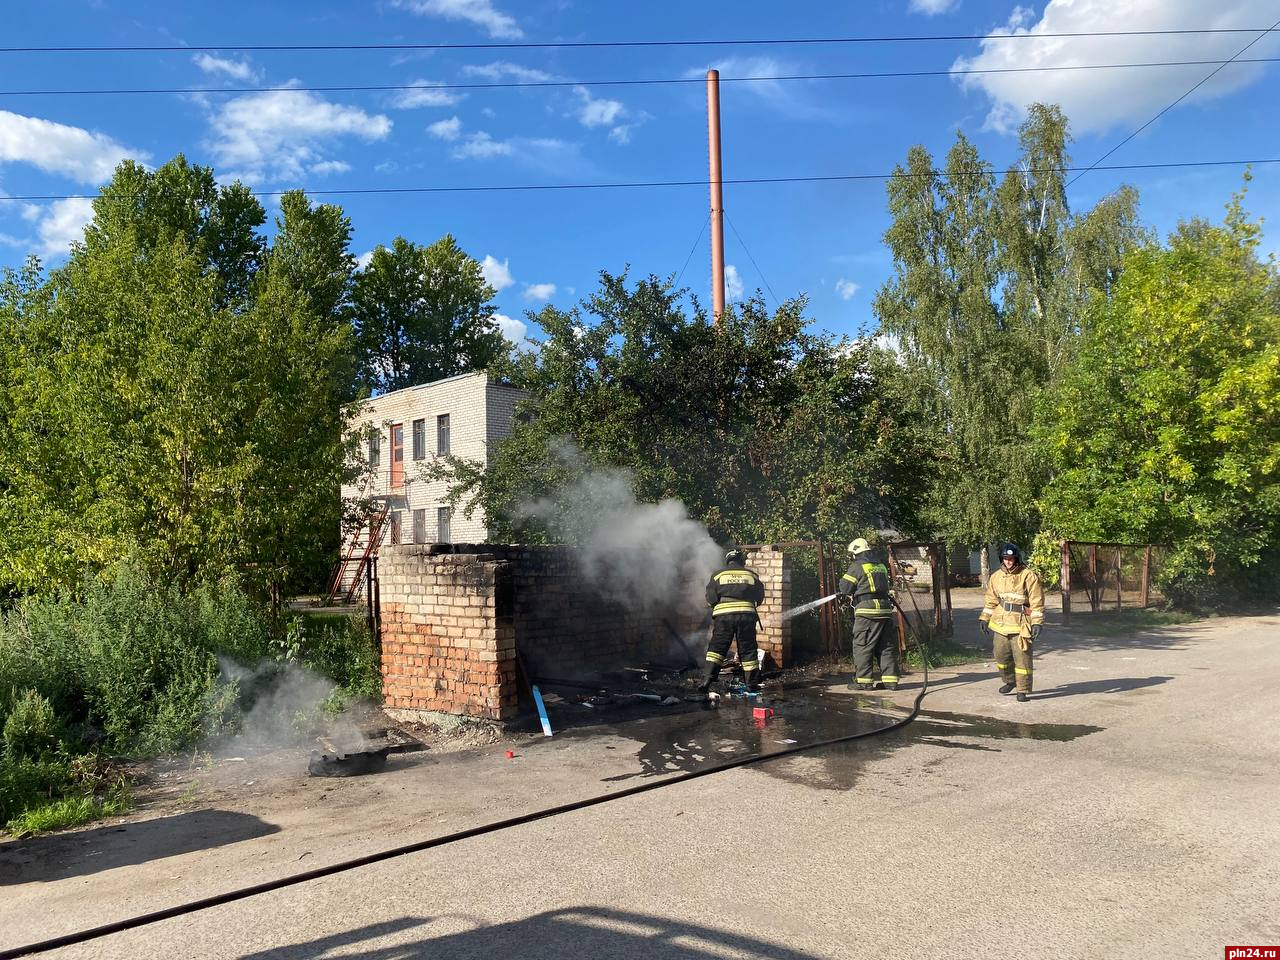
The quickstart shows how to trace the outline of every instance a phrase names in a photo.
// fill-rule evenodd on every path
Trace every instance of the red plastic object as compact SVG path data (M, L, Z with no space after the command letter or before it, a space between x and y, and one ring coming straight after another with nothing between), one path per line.
M514 759L515 755L514 751L508 749L505 753L505 759Z
M770 718L774 715L774 711L772 708L764 707L753 707L753 718L762 720Z

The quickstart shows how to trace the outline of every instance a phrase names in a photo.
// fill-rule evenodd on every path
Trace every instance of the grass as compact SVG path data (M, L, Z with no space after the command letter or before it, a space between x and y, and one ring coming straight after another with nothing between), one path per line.
M98 819L127 812L133 805L132 797L125 783L122 781L101 797L86 795L68 796L26 809L23 813L9 821L5 828L12 834L19 835L26 833L37 834L77 826Z
M1073 611L1068 629L1085 631L1094 636L1107 637L1120 635L1158 627L1179 625L1194 622L1203 618L1197 615L1180 611L1133 608L1116 611L1101 611L1097 613Z
M986 659L988 655L985 650L954 642L946 638L937 638L924 644L925 653L928 657L928 667L935 668L966 664ZM914 642L909 641L905 658L907 666L921 667L921 655Z

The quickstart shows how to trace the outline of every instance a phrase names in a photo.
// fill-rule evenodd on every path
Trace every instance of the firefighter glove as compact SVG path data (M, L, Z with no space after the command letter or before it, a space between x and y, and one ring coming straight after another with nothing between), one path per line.
M979 619L979 627L983 634L989 636L991 632L990 623L986 620Z
M1037 640L1042 629L1042 624L1035 624L1031 626L1031 637L1033 641Z

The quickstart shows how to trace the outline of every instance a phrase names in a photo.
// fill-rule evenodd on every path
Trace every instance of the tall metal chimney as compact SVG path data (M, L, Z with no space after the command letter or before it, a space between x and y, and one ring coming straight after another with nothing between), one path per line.
M707 73L707 101L708 107L711 250L712 254L712 293L713 319L716 325L720 325L725 306L724 246L719 91L719 72L712 68Z

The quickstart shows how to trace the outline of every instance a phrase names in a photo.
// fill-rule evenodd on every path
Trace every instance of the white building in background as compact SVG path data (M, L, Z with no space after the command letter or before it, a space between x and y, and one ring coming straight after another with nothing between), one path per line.
M496 444L511 434L516 404L526 395L517 388L491 380L484 371L457 376L376 396L364 402L352 428L363 434L369 426L375 429L361 443L362 461L371 467L363 484L342 486L343 500L369 499L387 504L388 514L379 540L383 543L480 543L489 540L487 521L479 509L469 518L450 508L447 482L422 479L422 468L444 454L486 464Z

